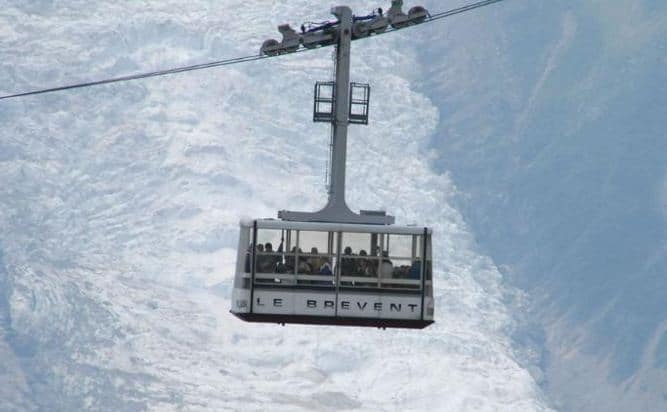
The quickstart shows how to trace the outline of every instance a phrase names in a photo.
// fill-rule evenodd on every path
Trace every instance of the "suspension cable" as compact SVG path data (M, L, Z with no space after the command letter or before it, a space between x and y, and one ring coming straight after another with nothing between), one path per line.
M444 12L436 13L430 15L426 22L430 22L458 14L489 5L500 2L505 0L484 0L486 1L481 1L457 8L449 10Z
M128 81L161 76L184 72L243 63L281 56L281 55L251 55L249 56L239 57L199 64L136 74L117 77L81 83L67 85L0 96L0 100L67 90ZM435 21L458 14L489 5L500 2L505 0L484 0L457 8L442 12L430 14L422 23L405 27L411 27ZM382 32L374 34L374 36L396 31L403 28L390 28ZM292 53L309 51L314 49L301 48Z

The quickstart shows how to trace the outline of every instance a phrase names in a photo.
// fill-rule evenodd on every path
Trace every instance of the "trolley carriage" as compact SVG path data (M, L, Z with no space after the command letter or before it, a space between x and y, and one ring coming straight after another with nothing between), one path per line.
M281 41L274 39L267 39L260 48L260 55L274 56L294 52L302 45L307 49L326 46L333 44L337 41L340 28L340 20L318 24L307 30L302 29L302 33L298 33L288 24L278 25L278 30L282 35ZM384 32L388 26L398 29L424 22L429 15L427 10L421 6L412 7L407 14L402 10L403 0L392 0L392 4L386 14L376 13L367 16L353 17L353 22L351 28L353 39L357 39Z

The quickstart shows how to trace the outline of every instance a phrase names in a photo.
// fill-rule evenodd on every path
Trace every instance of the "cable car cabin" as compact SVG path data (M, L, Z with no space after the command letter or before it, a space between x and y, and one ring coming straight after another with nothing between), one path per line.
M298 34L288 25L279 26L283 42L271 38L263 43L259 53L269 56L297 51L301 45L307 48L336 44L335 81L316 82L312 121L330 123L332 128L327 203L321 210L313 212L278 211L279 220L264 219L241 223L231 312L241 319L252 322L264 322L411 328L423 328L433 323L434 304L433 297L431 247L431 231L427 228L393 226L394 218L383 211L351 211L345 201L345 172L347 129L350 124L368 125L369 85L350 82L350 49L352 39L384 31L390 23L395 29L424 21L429 13L422 7L413 7L406 16L402 11L403 0L393 0L385 18L381 13L356 18L348 6L338 6L331 9L337 20L323 24Z
M404 328L423 328L433 323L434 305L433 299L431 245L431 230L427 228L401 226L302 222L261 219L241 223L231 312L241 319L251 322L263 322L385 327Z

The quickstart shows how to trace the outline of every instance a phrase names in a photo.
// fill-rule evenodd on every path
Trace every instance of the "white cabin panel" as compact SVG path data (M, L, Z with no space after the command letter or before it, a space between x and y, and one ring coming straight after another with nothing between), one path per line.
M248 289L234 288L232 295L232 312L237 313L244 313L249 312L250 308L250 290Z

